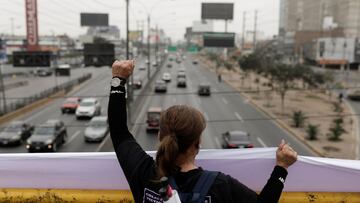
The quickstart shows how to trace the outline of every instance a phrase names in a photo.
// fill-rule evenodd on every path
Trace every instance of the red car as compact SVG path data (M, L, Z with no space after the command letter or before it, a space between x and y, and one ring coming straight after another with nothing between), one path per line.
M76 110L79 105L80 101L81 101L80 98L74 97L72 98L67 98L64 102L61 107L61 110L63 114L66 113L75 113Z

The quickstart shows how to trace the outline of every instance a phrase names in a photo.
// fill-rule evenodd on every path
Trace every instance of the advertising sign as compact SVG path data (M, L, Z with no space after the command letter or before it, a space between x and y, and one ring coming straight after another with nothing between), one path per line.
M25 0L26 14L26 21L27 41L27 50L30 51L36 51L38 48L38 28L37 9L37 0Z
M233 3L202 3L201 12L201 19L203 20L207 19L218 20L232 20L233 18L234 9L233 7Z
M80 14L81 22L81 26L107 26L109 25L108 14L104 13L82 13Z
M224 47L230 48L235 46L235 33L205 33L203 36L204 46L207 47L219 47L226 48Z

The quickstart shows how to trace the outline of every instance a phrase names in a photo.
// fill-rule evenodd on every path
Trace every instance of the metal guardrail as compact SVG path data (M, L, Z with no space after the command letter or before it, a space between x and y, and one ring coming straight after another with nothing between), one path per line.
M6 106L6 111L2 108L0 111L0 116L1 116L14 111L21 108L33 103L37 101L48 97L60 91L64 90L65 92L66 93L72 90L73 87L84 82L92 77L92 74L89 73L78 78L69 81L55 87L52 87L41 92L28 97L22 98L20 100L20 98L8 103Z

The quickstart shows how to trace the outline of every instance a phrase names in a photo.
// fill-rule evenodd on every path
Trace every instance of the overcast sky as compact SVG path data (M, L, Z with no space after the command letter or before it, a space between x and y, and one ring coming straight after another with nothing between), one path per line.
M182 39L185 32L185 27L191 26L194 20L200 20L201 16L201 2L217 2L234 3L234 20L228 26L228 31L237 33L242 32L242 26L243 12L247 11L246 30L253 30L254 24L254 11L258 9L258 30L264 32L266 36L271 36L278 33L279 15L279 0L235 0L231 1L217 0L130 0L130 29L134 30L143 22L146 29L146 19L147 13L150 13L151 19L151 28L158 24L159 28L163 28L166 34L175 40ZM39 31L40 35L63 34L65 33L74 37L86 33L86 28L80 26L80 12L90 12L109 13L109 21L110 25L117 25L121 31L121 37L124 37L126 25L125 22L125 0L38 0ZM11 33L11 19L13 19L15 34L25 35L26 31L25 24L25 9L24 4L25 0L0 0L0 33ZM215 24L215 31L224 31L224 23L218 20Z

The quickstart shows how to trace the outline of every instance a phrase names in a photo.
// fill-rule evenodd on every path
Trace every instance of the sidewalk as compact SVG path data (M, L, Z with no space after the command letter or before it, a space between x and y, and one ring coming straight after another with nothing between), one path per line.
M357 154L356 150L357 142L357 124L352 117L344 117L344 127L347 132L340 137L342 141L334 142L328 140L329 129L331 125L335 115L333 103L338 99L334 96L331 98L323 92L312 90L300 91L296 90L287 92L285 99L285 106L283 114L282 112L280 95L276 92L266 91L270 88L263 85L269 81L265 78L251 74L246 78L242 78L240 68L235 66L236 71L229 71L224 68L219 69L225 82L239 91L242 91L242 95L246 97L251 104L265 113L270 117L275 118L276 123L281 127L296 137L312 149L321 156L348 159L355 159ZM319 126L318 140L312 141L306 139L307 135L306 128L294 128L292 117L293 112L300 110L309 118L305 122L305 127L310 124ZM211 71L215 71L215 64L201 57L201 61L206 64ZM347 105L342 104L343 110L343 115L350 115L354 113ZM260 83L255 83L255 78L259 79Z

